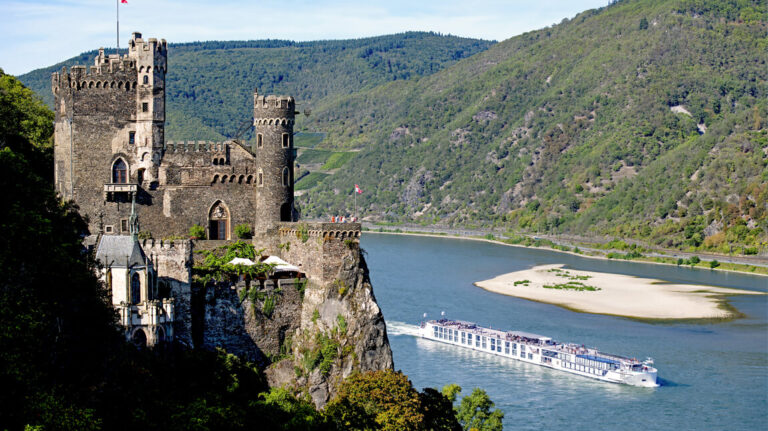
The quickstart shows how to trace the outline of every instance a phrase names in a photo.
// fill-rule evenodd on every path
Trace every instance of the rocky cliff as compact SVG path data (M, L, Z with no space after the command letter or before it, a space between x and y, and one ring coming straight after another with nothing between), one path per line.
M359 226L346 227L344 232L340 233L327 224L294 224L271 237L272 242L258 243L258 247L266 249L269 254L276 254L305 271L306 277L275 279L251 283L248 287L244 282L210 285L197 295L203 311L201 344L207 348L220 347L255 361L264 367L270 386L286 386L311 396L317 407L323 406L334 395L341 380L356 371L392 369L393 362L383 316L374 295L363 253L359 246Z

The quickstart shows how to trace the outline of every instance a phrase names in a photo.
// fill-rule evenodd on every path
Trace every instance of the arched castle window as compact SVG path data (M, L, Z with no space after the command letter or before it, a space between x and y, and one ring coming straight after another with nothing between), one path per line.
M242 184L244 180L245 176L244 175L240 175L238 179L238 184Z
M236 177L237 176L233 175L231 177L230 175L229 182L232 183L233 183Z
M120 80L117 84L117 88L120 89L124 88L123 87L123 82L121 81Z
M253 181L253 177L252 175L248 175L246 179L246 184L251 184Z
M114 163L112 169L112 183L128 183L128 172L126 163L121 159L117 159Z
M141 301L141 286L140 277L139 273L133 273L130 284L131 304L139 304Z
M218 182L219 180L219 175L214 175L212 182L212 184L214 184Z
M290 141L289 136L287 133L283 133L282 136L282 147L284 148L288 148L290 145Z
M263 187L263 172L260 168L258 171L257 178L257 186L261 187L262 185Z
M227 175L223 175L221 178L221 183L225 183L227 180Z
M218 160L219 159L215 158L213 160L213 165L218 165Z
M143 329L139 328L134 332L134 333L131 339L132 343L137 347L142 348L147 346L147 338L146 334Z
M96 83L96 88L101 88L101 83L102 82L98 81Z
M225 204L220 201L216 201L209 211L209 239L216 240L224 240L228 239L229 212Z
M282 171L282 182L283 186L288 186L290 181L290 173L288 167L284 167Z
M143 78L143 84L148 84L149 82L149 80L148 75L144 75Z

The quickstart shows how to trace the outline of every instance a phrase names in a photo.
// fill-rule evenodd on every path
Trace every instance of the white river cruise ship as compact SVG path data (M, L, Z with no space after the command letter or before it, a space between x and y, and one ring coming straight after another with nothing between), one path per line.
M570 343L559 343L548 337L520 331L502 331L482 327L470 322L445 319L422 322L418 334L424 338L551 368L607 382L646 387L657 387L657 371L650 358L644 361L601 352L596 349Z

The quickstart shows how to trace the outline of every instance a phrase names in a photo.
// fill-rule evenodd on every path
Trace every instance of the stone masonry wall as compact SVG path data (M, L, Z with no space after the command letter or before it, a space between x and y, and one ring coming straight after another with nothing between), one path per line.
M142 247L146 255L150 257L156 266L155 270L158 275L158 288L160 292L167 291L174 299L175 320L174 325L174 338L188 346L192 346L191 279L192 243L186 240L168 241L142 240Z

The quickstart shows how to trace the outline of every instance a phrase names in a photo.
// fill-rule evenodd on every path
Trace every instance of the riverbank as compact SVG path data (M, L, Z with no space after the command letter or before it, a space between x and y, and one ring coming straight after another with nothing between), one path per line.
M492 279L475 282L476 286L492 292L555 305L582 312L611 315L639 319L730 319L739 315L738 311L728 306L725 297L733 295L761 295L766 293L745 290L690 284L671 284L658 280L609 273L564 269L562 264L537 266L533 268L501 275Z
M370 233L420 236L442 238L454 238L492 243L506 246L543 249L594 259L615 260L618 253L613 250L597 250L589 248L581 249L577 246L573 245L555 244L548 240L531 239L531 246L524 243L515 243L502 239L498 239L491 234L479 235L483 232L466 230L455 230L450 232L441 232L433 228L431 232L397 229L391 230L380 227L375 229L370 226L364 226L363 231ZM628 257L624 254L617 258L630 261L660 265L677 266L685 265L695 269L704 270L730 272L764 276L768 276L768 261L763 265L758 265L747 263L741 263L738 258L730 257L733 261L732 263L718 263L717 267L712 267L711 261L706 258L694 263L687 259L681 264L676 261L677 256L671 257L661 255ZM552 245L540 245L548 242Z

